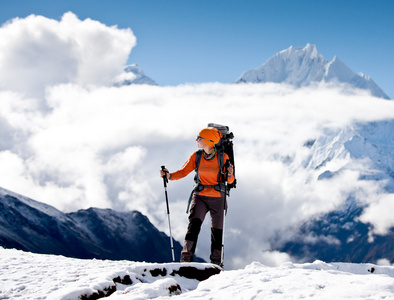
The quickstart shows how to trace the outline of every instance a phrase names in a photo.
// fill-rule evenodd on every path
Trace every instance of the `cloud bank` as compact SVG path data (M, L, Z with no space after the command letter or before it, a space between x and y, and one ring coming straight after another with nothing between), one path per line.
M171 171L178 170L196 148L195 137L201 128L212 122L228 125L235 135L235 162L238 185L229 198L229 211L226 222L226 264L232 267L241 267L256 259L267 264L276 264L291 259L285 254L271 251L269 240L278 233L291 234L294 227L312 216L339 208L351 193L362 203L373 203L363 217L366 222L372 222L380 233L393 225L391 218L376 218L392 195L385 192L383 182L360 180L360 175L368 168L368 164L344 154L330 161L327 167L331 170L346 169L337 176L324 180L318 180L323 170L317 170L310 161L311 148L306 146L310 141L329 139L331 133L354 127L356 123L392 119L394 115L394 102L373 98L364 92L326 86L298 89L278 84L222 84L218 83L192 84L169 87L139 85L111 87L112 80L119 75L136 40L131 30L109 27L89 19L81 21L73 13L66 13L60 22L36 16L13 20L0 28L0 186L48 204L67 212L92 206L120 210L138 210L147 215L159 229L168 232L163 184L159 176L160 165L165 165ZM186 205L193 183L193 174L184 179L170 183L168 189L174 238L182 242L187 226ZM209 245L209 222L205 222L197 251L200 256L208 257Z

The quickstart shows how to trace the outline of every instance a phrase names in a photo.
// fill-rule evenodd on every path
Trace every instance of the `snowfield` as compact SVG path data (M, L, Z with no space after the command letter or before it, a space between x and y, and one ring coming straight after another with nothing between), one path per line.
M270 267L254 262L243 269L224 271L205 280L189 279L179 275L178 271L183 267L190 267L197 270L212 269L214 265L197 263L185 264L176 263L160 264L127 261L83 260L51 255L34 254L17 250L0 248L0 299L86 299L107 295L109 299L180 299L326 299L394 299L394 267L369 264L329 263L318 261L302 264L285 263L278 267Z

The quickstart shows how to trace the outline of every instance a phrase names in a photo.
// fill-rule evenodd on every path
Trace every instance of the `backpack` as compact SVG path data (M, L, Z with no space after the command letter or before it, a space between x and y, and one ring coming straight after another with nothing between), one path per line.
M226 178L222 175L221 171L225 167L227 167L228 162L223 162L225 152L229 156L229 161L234 167L234 172L233 176L235 176L235 168L234 159L233 142L231 141L234 137L233 133L229 131L229 126L221 125L213 123L209 123L207 127L212 127L216 129L221 132L222 136L220 140L216 145L217 151L216 155L219 163L219 171L217 179L218 183L217 185L209 186L200 184L198 170L203 150L201 149L196 152L196 166L195 171L196 173L194 178L195 184L190 196L189 199L186 213L188 213L193 193L196 191L202 191L203 189L208 187L224 193L229 196L229 192L231 188L236 188L236 179L230 184L226 183Z
M232 140L234 137L233 133L229 131L229 127L224 125L221 125L213 123L209 123L207 127L213 127L220 131L222 135L221 139L216 145L218 152L226 153L228 155L230 162L234 167L234 172L233 176L235 176L235 164L234 157L233 142ZM236 188L236 179L233 180L235 181L231 184L227 184L227 194L229 194L229 190L232 188ZM220 161L224 160L222 159L223 160L219 160L219 164L220 166ZM219 159L219 154L218 157Z

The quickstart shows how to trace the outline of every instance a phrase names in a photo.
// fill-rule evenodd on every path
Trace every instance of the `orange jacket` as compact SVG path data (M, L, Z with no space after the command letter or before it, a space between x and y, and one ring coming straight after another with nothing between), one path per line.
M217 177L219 172L219 163L216 155L212 160L206 160L202 154L198 170L199 175L201 184L206 185L218 185ZM170 180L178 180L185 177L196 168L196 150L189 158L184 164L181 169L170 174L171 175ZM211 197L220 197L220 192L215 190L214 188L204 188L199 194L199 195ZM234 175L228 178L228 183L233 183L234 179ZM224 163L229 159L228 155L224 153Z

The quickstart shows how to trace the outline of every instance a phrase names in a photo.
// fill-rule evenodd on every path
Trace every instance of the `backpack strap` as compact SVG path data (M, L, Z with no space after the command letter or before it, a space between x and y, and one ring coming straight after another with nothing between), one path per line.
M196 153L196 165L195 172L196 172L194 180L196 184L200 182L200 180L198 170L202 155L203 150L201 149L199 149Z
M198 182L200 182L199 178L198 169L201 160L202 152L204 150L200 149L196 152L196 166L195 171L196 173L194 178L195 184L193 188L189 197L186 213L189 213L189 210L192 198L194 192L197 188L198 186Z

